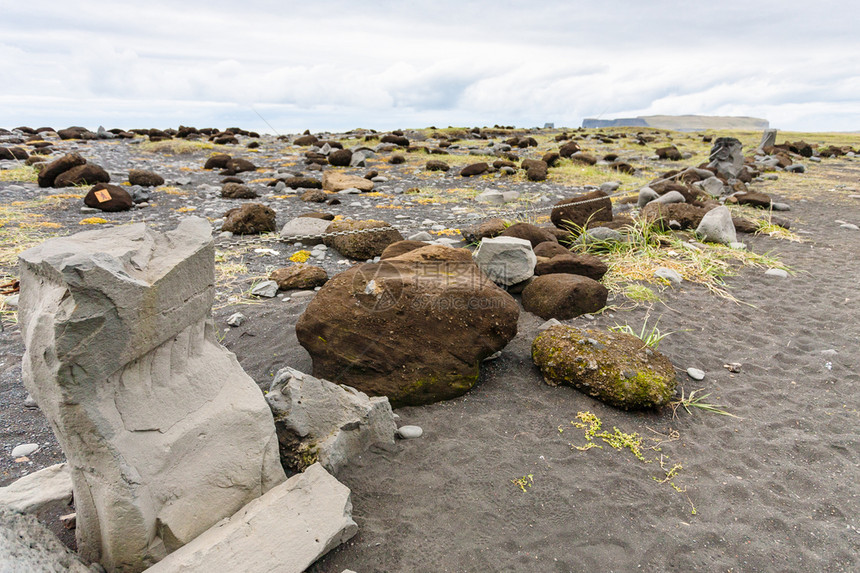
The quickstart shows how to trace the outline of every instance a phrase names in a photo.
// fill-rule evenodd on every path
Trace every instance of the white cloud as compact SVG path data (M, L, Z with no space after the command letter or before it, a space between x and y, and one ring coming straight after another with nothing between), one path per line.
M547 120L576 127L584 116L613 117L653 113L754 114L782 127L810 129L860 129L855 109L860 109L860 65L855 58L860 45L849 18L799 1L704 4L675 1L551 2L537 5L503 0L492 2L447 1L421 4L398 2L363 3L345 2L152 2L143 7L101 0L85 0L72 4L49 1L8 7L0 24L0 59L5 62L0 125L39 124L112 124L121 126L234 123L267 130L250 110L253 105L284 122L275 127L343 128L358 125L383 128L437 123L538 125Z

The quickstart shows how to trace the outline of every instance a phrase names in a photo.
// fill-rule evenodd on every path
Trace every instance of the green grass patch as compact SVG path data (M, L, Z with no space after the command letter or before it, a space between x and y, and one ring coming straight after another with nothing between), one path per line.
M23 165L10 169L0 170L0 181L11 182L36 182L38 173L32 166Z

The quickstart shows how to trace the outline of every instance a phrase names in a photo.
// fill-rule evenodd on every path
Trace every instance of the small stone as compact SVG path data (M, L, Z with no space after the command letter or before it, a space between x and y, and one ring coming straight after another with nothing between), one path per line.
M37 409L38 405L34 398L33 398L31 394L28 393L24 401L24 407L30 409Z
M406 425L397 429L396 434L398 438L405 439L412 439L421 437L423 434L423 430L421 427L413 425Z
M431 234L425 231L422 231L408 237L408 240L415 241L422 241L426 242L431 241L435 238Z
M694 380L699 381L703 380L705 375L704 371L692 367L687 369L688 376Z
M772 202L770 206L773 211L790 211L791 209L790 205L786 203L778 202Z
M848 223L844 223L839 226L843 228L854 230L860 230L860 227L854 224Z
M276 296L278 289L277 281L269 280L261 282L252 288L251 295L262 297L271 298Z
M553 326L559 325L563 324L555 318L551 318L538 327L538 331L541 332Z
M788 278L788 272L782 269L772 268L774 269L769 269L763 273L767 276L771 276L781 278Z
M670 283L678 285L682 283L683 279L680 274L676 271L672 269L664 267L661 267L655 270L654 275L659 278L669 281Z
M6 297L3 302L6 307L13 308L18 308L19 294L14 294Z
M501 350L494 353L483 360L483 362L486 362L494 360L500 357L502 353L502 351Z
M36 452L40 448L39 444L33 443L29 443L16 446L12 451L10 455L14 458L25 457L30 455Z
M728 370L728 371L733 373L737 373L741 371L742 363L733 362L731 363L727 363L722 366Z
M240 312L238 312L231 315L226 321L227 325L234 327L240 326L248 318Z

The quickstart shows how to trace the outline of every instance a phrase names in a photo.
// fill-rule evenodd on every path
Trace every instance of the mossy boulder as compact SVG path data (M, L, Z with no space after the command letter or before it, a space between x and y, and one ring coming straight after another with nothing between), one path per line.
M404 239L399 232L384 221L368 220L355 221L351 220L333 221L326 230L326 234L344 232L356 232L352 234L325 237L324 242L327 247L334 249L344 256L358 260L364 260L371 259L382 254L386 247ZM369 231L372 229L379 229L379 231Z
M674 397L677 384L674 367L667 357L644 344L642 340L629 334L608 331L586 330L564 325L558 325L549 328L538 336L532 344L532 359L541 370L547 384L554 386L567 384L605 403L625 410L654 408L665 405Z

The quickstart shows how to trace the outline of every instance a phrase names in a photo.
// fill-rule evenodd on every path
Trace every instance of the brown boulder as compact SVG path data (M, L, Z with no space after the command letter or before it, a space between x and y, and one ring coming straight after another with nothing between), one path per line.
M553 234L546 230L531 224L521 222L510 226L503 231L499 236L509 236L524 239L529 241L533 248L544 242L557 243L557 239Z
M594 280L598 281L605 275L608 270L607 265L599 258L593 255L567 252L566 254L559 254L549 258L539 257L535 269L535 275L564 274L570 274L584 276Z
M531 181L542 181L546 180L548 172L548 164L542 160L524 159L521 163L521 167L527 171L527 178Z
M84 204L89 207L99 209L106 212L117 212L129 210L133 205L133 201L131 195L121 187L103 183L99 183L92 187L84 198Z
M258 203L247 203L238 208L234 208L227 211L224 216L225 220L221 228L222 231L231 232L235 234L259 234L275 231L275 212L270 208Z
M439 262L470 262L473 260L472 253L468 249L447 247L443 245L431 245L426 244L416 249L411 250L396 256L396 260L401 261L422 263ZM389 260L395 260L394 258Z
M596 312L606 305L608 290L600 283L588 277L572 274L547 274L536 277L522 292L522 303L525 310L537 315L546 320L553 318L561 320L569 319L583 314Z
M581 151L580 146L575 142L569 142L559 148L559 154L561 157L568 158L574 154Z
M598 190L590 192L557 202L551 213L551 221L557 227L563 229L584 227L588 221L613 221L611 200L605 192Z
M383 143L388 143L396 145L403 147L408 147L410 142L406 137L402 135L389 134L384 136L379 140Z
M402 241L398 241L387 246L380 255L380 259L384 260L396 257L417 249L428 246L428 243L422 241L404 240Z
M424 168L429 171L441 171L446 172L451 168L446 162L439 160L428 160Z
M379 231L363 232L345 235L325 237L324 241L325 245L338 251L341 255L358 260L365 260L380 256L387 246L393 243L404 240L401 233L383 221L367 220L356 221L352 220L333 221L326 230L326 233L334 233L348 231L362 231L370 229L379 229Z
M257 198L258 194L252 189L242 184L230 182L223 185L221 192L221 197L231 199L248 199Z
M147 170L131 169L128 174L128 180L131 185L137 185L147 187L155 187L164 185L165 181L164 178L156 173Z
M316 145L319 141L318 137L311 135L304 135L297 138L293 141L293 144L299 146L309 146Z
M296 216L299 218L303 217L310 218L315 218L330 221L334 220L334 215L330 213L320 212L308 212Z
M242 158L231 158L223 168L233 173L239 173L252 171L256 171L257 167L249 160Z
M46 164L38 174L38 186L44 188L53 186L56 178L61 174L77 166L83 165L87 162L79 153L71 153L65 155Z
M623 161L617 160L609 165L609 168L622 173L632 175L635 173L635 168L631 165Z
M308 177L290 177L284 180L286 187L291 188L322 189L322 183L315 179Z
M349 166L352 158L352 151L342 149L338 149L331 152L328 156L328 161L330 165L335 166L345 167Z
M641 210L640 215L645 221L656 226L661 229L668 229L670 221L674 220L678 222L682 229L695 229L700 223L702 218L710 209L706 207L701 207L686 203L662 204L651 202Z
M313 289L326 283L329 278L325 270L319 267L305 264L297 264L289 267L277 269L271 272L268 279L276 281L280 290L303 289Z
M28 152L24 149L19 147L0 147L0 160L14 160L25 161L29 156Z
M589 154L579 151L570 156L570 159L575 162L587 165L594 165L597 163L597 159L593 156Z
M560 154L557 152L547 152L542 158L541 160L546 163L548 167L554 167L560 158Z
M204 165L204 169L221 169L226 168L227 163L232 159L230 155L217 153L210 156L206 161Z
M420 405L453 398L466 392L477 383L482 360L505 346L516 334L519 307L513 298L486 278L473 262L421 262L390 259L355 266L329 280L312 300L295 327L298 340L313 358L313 375L356 388L372 396L386 395L393 406Z
M334 170L328 170L323 172L322 183L322 188L327 191L337 192L351 188L356 188L364 192L372 191L374 185L372 181L356 175L350 175Z
M658 157L663 160L679 161L683 159L681 152L673 145L672 146L664 147L656 149L655 152Z
M747 205L758 208L769 209L771 205L771 197L765 193L757 192L747 192L745 193L738 193L729 198L729 202L734 202L740 205Z
M460 171L460 175L464 177L469 177L483 174L489 170L489 165L485 162L480 162L478 163L472 164L465 167Z
M54 187L68 187L80 185L92 185L98 183L108 183L110 180L110 175L100 166L88 163L76 166L58 175L54 181Z
M491 218L476 226L464 228L460 228L460 232L464 240L468 243L479 243L484 238L494 238L506 230L506 224L504 220L497 218Z
M533 251L537 257L551 258L557 255L562 255L571 254L570 250L557 242L543 242L533 246Z
M302 194L300 198L303 201L307 202L311 202L322 203L327 201L328 195L323 191L319 189L310 189Z

